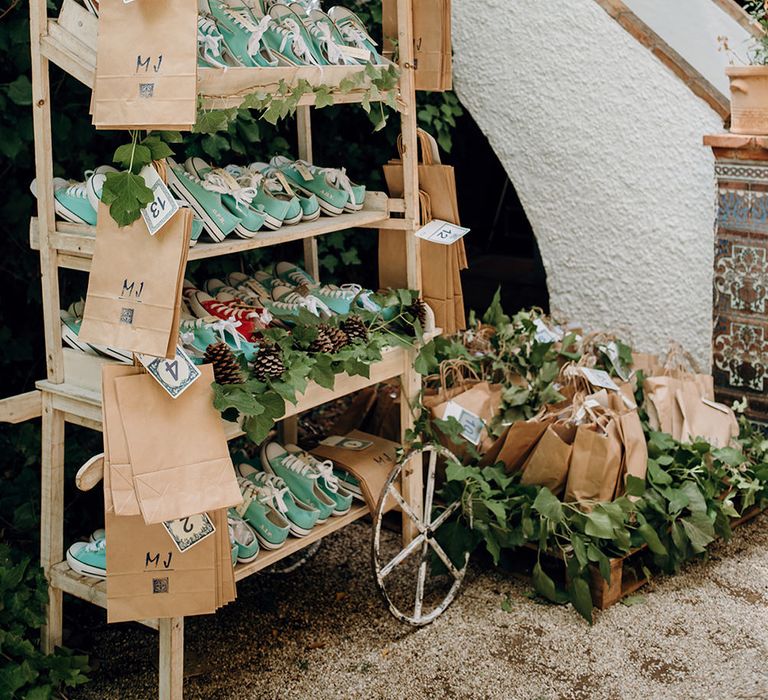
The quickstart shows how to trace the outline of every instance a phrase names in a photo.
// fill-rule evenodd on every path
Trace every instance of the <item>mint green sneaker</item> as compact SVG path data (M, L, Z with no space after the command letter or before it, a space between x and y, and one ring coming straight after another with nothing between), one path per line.
M259 553L260 548L258 539L253 529L234 509L230 508L227 517L230 534L230 539L236 544L235 555L236 562L243 564L249 563L255 560Z
M227 62L223 52L225 47L223 37L212 17L202 12L198 17L198 29L197 33L198 49L198 60L197 65L200 67L212 67L225 69L237 64Z
M357 478L347 471L338 467L334 467L333 472L335 476L343 486L345 490L351 494L353 498L361 501L365 501L359 481Z
M270 504L271 497L251 481L239 476L238 481L244 502L234 509L238 515L248 522L258 538L260 545L266 549L273 550L280 548L286 541L290 533L290 525L287 519Z
M347 49L348 45L338 28L328 15L317 9L312 9L302 16L302 20L313 42L313 47L316 53L324 63L331 65L359 65L360 61L350 55ZM299 14L296 3L292 3L289 7ZM299 8L304 12L304 8Z
M271 298L271 293L265 286L255 279L241 272L231 272L227 279L229 286L234 288L240 293L251 295L262 305Z
M224 205L230 212L239 218L239 224L235 227L235 232L239 237L249 239L254 237L265 225L266 214L263 207L255 201L258 193L256 189L238 181L226 169L214 168L201 158L188 158L185 162L185 170L194 177L198 178L206 189L221 194L221 198Z
M119 172L114 167L107 165L100 165L92 171L86 171L86 191L90 204L95 211L98 211L98 207L102 197L103 187L108 173L114 173Z
M276 156L270 162L271 166L281 171L295 188L307 194L315 194L323 212L332 216L338 215L347 210L361 210L364 197L364 188L362 195L354 189L343 169L320 168L300 159L294 162L283 156Z
M357 15L345 7L336 6L329 9L327 13L330 19L334 22L345 42L349 46L360 50L370 52L367 60L362 58L358 59L358 63L368 63L382 65L386 62L377 50L377 44L372 38L364 25Z
M266 163L260 162L254 162L247 166L248 170L256 173L260 173L271 179L277 179L280 183L284 191L294 196L298 199L301 210L301 220L306 221L314 221L320 216L321 212L320 206L316 195L312 194L308 194L292 187L288 180L282 172Z
M270 8L268 14L274 23L265 34L264 41L283 64L296 66L305 65L319 66L328 64L320 55L314 42L303 22L302 16L284 4L273 4Z
M336 506L335 502L319 488L318 481L320 475L313 467L294 455L290 454L279 444L275 442L263 443L261 450L261 463L265 471L278 476L284 480L296 498L320 511L320 522L324 522L327 518L331 516Z
M264 303L265 307L274 315L279 317L298 316L301 310L305 309L314 315L323 318L329 318L333 315L333 311L319 298L312 293L306 295L298 293L295 288L284 284L275 284L272 289L272 300Z
M354 305L376 313L381 308L371 298L372 292L356 284L332 285L321 285L302 268L289 262L278 262L275 267L275 272L279 278L290 284L298 286L306 286L310 291L311 296L317 298L331 310L337 314L348 314Z
M317 485L335 504L332 515L339 516L346 514L351 508L353 498L352 493L344 487L334 473L334 463L330 460L320 460L310 453L302 450L297 446L289 444L285 446L286 451L313 467L318 474Z
M228 53L241 65L247 67L274 67L278 65L277 59L263 40L264 35L270 23L265 20L257 22L248 8L243 6L237 8L222 0L207 0L210 15L214 19Z
M100 538L90 542L77 542L70 546L66 554L66 559L68 564L73 571L85 576L102 579L106 578L106 538Z
M301 217L299 201L292 202L292 198L282 195L279 187L269 187L265 177L260 173L256 173L236 165L228 165L225 170L243 186L255 190L253 203L262 207L265 213L265 227L275 230L288 223L296 223Z
M132 353L116 348L87 343L79 339L79 334L83 319L84 301L80 300L71 304L67 311L60 311L61 329L62 340L69 346L87 354L106 356L125 364L133 364L133 358Z
M63 219L68 222L95 226L97 219L96 209L90 203L87 192L87 183L68 181L62 178L53 178L54 194L54 204L55 212ZM30 185L30 191L37 198L37 186L35 178Z
M198 178L186 171L170 158L166 160L168 184L172 191L181 199L187 203L203 223L206 230L213 240L218 242L222 241L241 224L241 219L229 211L224 205L220 193L212 191Z
M307 536L320 520L320 511L308 504L296 498L290 490L284 480L270 473L265 472L258 468L258 461L255 466L251 460L240 460L237 466L238 473L259 489L268 504L274 508L286 518L289 524L291 534L298 537Z

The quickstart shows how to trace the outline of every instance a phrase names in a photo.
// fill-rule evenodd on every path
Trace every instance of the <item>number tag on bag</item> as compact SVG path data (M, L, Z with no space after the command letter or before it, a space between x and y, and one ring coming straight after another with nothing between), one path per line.
M141 170L140 174L148 187L152 190L154 197L153 201L140 211L151 235L155 235L171 218L179 209L178 203L153 166L147 165Z
M137 354L141 363L170 396L175 399L179 396L195 381L199 378L201 373L181 347L177 345L175 357L170 359L155 357L143 354Z
M416 232L416 236L430 242L446 245L450 245L460 239L471 230L439 219L434 219Z
M215 528L212 522L206 513L202 513L170 521L164 521L163 524L166 529L179 550L182 553L194 546L207 537L215 532Z

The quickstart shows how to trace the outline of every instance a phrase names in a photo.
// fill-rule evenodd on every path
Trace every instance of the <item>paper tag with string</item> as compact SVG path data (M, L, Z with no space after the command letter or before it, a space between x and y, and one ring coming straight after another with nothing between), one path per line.
M434 219L422 227L416 232L416 236L425 240L435 243L446 245L450 245L460 239L470 231L470 229L456 225L440 219Z
M148 188L153 192L154 198L152 202L140 211L151 235L155 235L172 217L180 208L177 201L161 178L156 169L151 164L146 166L139 172Z

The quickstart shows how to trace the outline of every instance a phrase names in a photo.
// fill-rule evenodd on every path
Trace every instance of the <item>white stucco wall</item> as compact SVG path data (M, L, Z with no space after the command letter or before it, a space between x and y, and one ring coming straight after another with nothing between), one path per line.
M705 367L710 360L714 202L715 196L712 154L702 144L702 135L723 130L721 119L592 0L571 0L561 3L532 0L454 1L455 87L462 101L487 136L515 186L537 238L547 274L552 310L594 329L613 329L625 333L641 350L663 350L670 338L682 342Z
M729 84L724 68L731 63L744 64L754 43L751 33L711 0L624 0L625 4L724 95L729 95ZM729 46L742 60L736 59L720 49L719 37L727 37Z

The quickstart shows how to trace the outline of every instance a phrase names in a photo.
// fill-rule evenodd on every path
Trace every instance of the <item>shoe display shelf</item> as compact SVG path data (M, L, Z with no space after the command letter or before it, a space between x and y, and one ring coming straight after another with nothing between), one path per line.
M47 619L40 638L46 652L62 643L63 592L106 607L106 582L77 575L67 566L64 555L64 443L67 423L101 431L100 367L110 359L82 355L61 346L59 270L65 268L88 271L94 247L95 229L56 221L54 212L49 63L55 64L87 86L94 85L98 20L73 0L64 0L58 17L48 17L47 0L30 0L31 54L38 216L30 221L31 248L39 250L46 353L46 378L38 382L34 391L0 400L0 421L14 423L41 417L41 564L49 585ZM405 230L405 269L398 271L404 287L421 288L418 239L414 234L419 224L416 116L413 68L413 0L397 0L400 79L396 89L402 129L404 197L395 200L382 193L368 193L364 210L266 232L253 239L198 244L190 250L190 260L236 253L289 241L303 240L305 269L318 280L319 276L316 236L351 227L363 227ZM311 383L295 405L290 405L280 425L286 439L295 441L298 416L303 412L386 379L400 378L403 398L401 412L402 436L414 424L410 408L420 391L420 378L413 368L414 350L395 347L385 350L381 360L371 365L369 378L338 375L331 391ZM301 79L333 87L363 67L327 67L198 69L199 93L209 108L234 106L249 92L277 90L281 80L294 85ZM184 618L165 618L143 622L159 631L159 697L165 700L183 697ZM355 505L350 512L316 527L306 538L291 538L283 548L261 554L253 563L236 566L236 579L242 579L273 564L369 513L369 505ZM416 514L423 510L424 489L422 461L413 460L403 467L398 492ZM311 95L306 95L296 112L299 157L312 163ZM87 474L79 474L78 485L95 486L102 475L98 460L90 460ZM353 91L336 96L337 103L362 102L365 91ZM416 530L404 515L403 540L410 543ZM239 424L226 423L228 439L243 435Z

